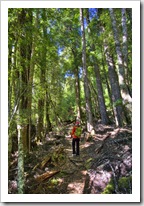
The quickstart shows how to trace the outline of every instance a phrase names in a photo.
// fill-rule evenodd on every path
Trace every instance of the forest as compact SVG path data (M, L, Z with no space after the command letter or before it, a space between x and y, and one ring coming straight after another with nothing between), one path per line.
M8 11L8 194L132 194L132 9L128 8L33 8L9 8ZM71 132L76 121L79 121L82 131L80 142L80 157L72 157L72 143Z

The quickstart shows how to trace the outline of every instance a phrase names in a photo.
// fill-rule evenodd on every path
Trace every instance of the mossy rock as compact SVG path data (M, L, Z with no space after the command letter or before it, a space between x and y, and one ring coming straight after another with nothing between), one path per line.
M91 168L92 160L94 159L90 158L87 160L86 159L85 166L87 170Z
M131 191L132 185L132 176L128 176L130 177L121 177L118 181L118 188L119 194L130 194L133 192ZM113 179L112 178L102 193L103 194L114 194L115 192L115 188Z
M103 194L113 194L114 192L114 185L113 180L110 180L110 181L102 193Z
M131 194L132 190L131 192L132 184L132 176L128 176L130 177L123 177L119 179L118 184L119 190L122 192L120 193L127 194Z

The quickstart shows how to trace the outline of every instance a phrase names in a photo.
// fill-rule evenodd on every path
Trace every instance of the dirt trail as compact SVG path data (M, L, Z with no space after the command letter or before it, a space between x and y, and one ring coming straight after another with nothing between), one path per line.
M28 194L100 194L104 189L109 182L112 177L117 176L125 176L130 174L132 168L131 147L131 129L126 129L100 128L99 126L99 131L97 128L97 135L87 142L83 137L80 143L80 156L72 157L72 145L71 147L72 140L66 135L61 138L52 138L46 141L44 145L39 145L36 150L31 153L25 160L25 177L26 181L25 188L25 193ZM38 182L37 179L40 175L47 174L54 171L58 171L55 175L42 181ZM14 181L14 175L16 175L16 171L10 175L11 182ZM13 189L9 187L9 193L16 193L17 189ZM42 161L43 163L45 156L47 161L42 167ZM114 183L117 185L117 182Z
M40 189L43 184L43 189L44 193L51 194L83 194L84 190L86 177L87 171L85 165L86 159L90 157L85 153L83 151L84 145L88 145L88 143L85 144L83 143L80 144L80 149L81 153L79 157L78 156L72 157L72 149L71 144L72 140L68 138L66 138L63 142L64 144L60 146L60 145L56 147L63 147L64 149L64 160L60 160L61 162L62 163L57 163L55 166L47 164L46 167L49 167L50 170L59 170L60 172L55 176L48 180L44 182L41 182ZM31 192L38 193L42 191L38 189L37 189ZM44 191L44 189L45 186L49 188L47 190L46 187Z
M88 156L85 152L84 154L83 151L84 145L89 145L84 143L80 142L80 156L76 156L72 157L72 150L71 143L71 139L69 140L70 139L66 140L69 141L68 148L65 148L65 149L67 156L67 163L65 165L65 170L72 174L68 175L70 176L65 177L65 182L67 182L67 193L72 194L72 193L79 194L83 194L84 190L86 177L87 171L85 166L86 158L86 154L88 158Z

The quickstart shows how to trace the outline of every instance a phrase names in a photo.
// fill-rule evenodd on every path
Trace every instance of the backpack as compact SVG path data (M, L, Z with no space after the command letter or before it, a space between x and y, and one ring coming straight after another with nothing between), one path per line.
M74 136L78 136L76 137L80 138L82 131L81 127L77 127L74 134L76 135Z

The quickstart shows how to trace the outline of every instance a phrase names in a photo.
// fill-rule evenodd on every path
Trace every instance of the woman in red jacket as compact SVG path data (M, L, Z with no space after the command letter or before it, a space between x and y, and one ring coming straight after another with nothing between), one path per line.
M75 126L73 128L71 133L72 141L72 152L73 150L72 156L76 156L74 155L78 156L79 154L79 144L80 138L75 135L76 128L80 126L80 123L78 122L76 122Z

